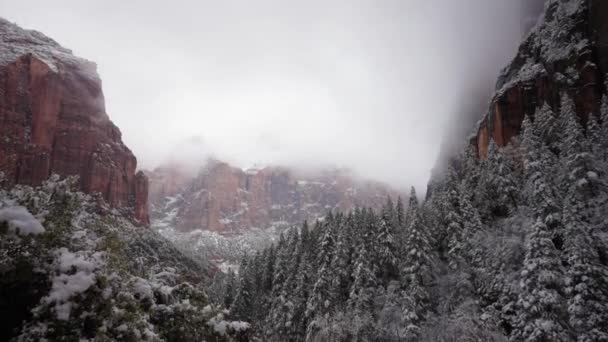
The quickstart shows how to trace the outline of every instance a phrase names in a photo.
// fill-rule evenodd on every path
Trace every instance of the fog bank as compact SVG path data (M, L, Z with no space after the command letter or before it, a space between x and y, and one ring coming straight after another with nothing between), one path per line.
M125 142L137 155L140 167L152 168L169 159L201 160L211 155L243 167L267 164L348 167L359 175L403 186L412 184L424 188L445 136L457 136L446 145L461 141L462 131L481 116L499 70L513 56L521 35L521 10L519 1L491 0L378 1L374 0L290 1L118 1L42 1L0 2L0 14L23 27L42 31L82 57L96 61L104 84L107 111L114 122L121 128Z

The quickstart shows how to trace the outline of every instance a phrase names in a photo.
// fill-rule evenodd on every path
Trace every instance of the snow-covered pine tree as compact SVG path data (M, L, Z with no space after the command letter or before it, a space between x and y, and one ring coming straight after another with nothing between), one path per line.
M477 186L479 181L480 175L480 164L476 149L473 145L467 145L464 151L461 156L462 164L461 170L462 176L462 187L469 190L471 195L475 194L473 191Z
M320 315L325 315L330 311L333 300L331 297L332 291L332 280L334 273L332 266L332 261L334 256L335 240L335 232L332 226L333 222L333 215L328 217L322 228L322 236L318 252L317 265L318 269L312 291L307 303L306 317L311 320Z
M350 288L352 281L353 268L352 251L352 226L350 226L346 223L338 227L336 235L337 235L337 239L331 267L335 271L332 278L332 290L333 292L331 296L335 300L337 304L345 303L348 298ZM347 222L350 221L347 217Z
M570 201L570 203L576 203L576 212L581 215L583 220L590 223L593 217L597 215L598 210L602 204L606 202L606 187L599 175L598 165L592 154L587 140L584 136L582 126L579 124L573 101L566 93L562 97L562 107L560 115L560 125L563 130L563 135L561 147L560 162L562 168L561 181L561 191L568 196L575 196L576 199L566 197L565 201Z
M558 192L554 185L550 176L554 167L555 160L545 143L541 139L535 126L531 123L530 119L526 116L522 124L522 142L525 185L523 196L525 200L532 209L536 216L540 218L553 229L559 221L560 204L558 200Z
M403 203L401 196L398 196L396 206L396 215L399 231L402 231L404 226L405 226L405 211Z
M252 278L252 281L254 285L254 291L256 298L261 296L263 292L263 270L265 265L264 262L264 257L260 251L256 251L256 252L252 260L252 264L250 270Z
M447 180L447 185L444 190L445 194L443 206L444 208L446 236L444 244L446 253L445 257L447 258L449 265L452 269L456 269L459 264L463 262L465 244L464 227L464 220L462 216L461 204L460 183L455 169L453 165L448 167Z
M405 227L409 226L413 216L417 215L417 213L419 209L419 204L415 188L411 186L409 201L404 220L404 223Z
M353 331L355 340L362 341L370 341L375 336L374 327L374 303L377 295L378 287L378 282L375 275L377 272L374 265L371 261L371 256L364 243L359 248L359 255L355 263L354 276L354 281L351 287L348 302L354 320L357 331Z
M288 266L287 264L289 261L290 252L287 240L285 238L283 233L281 233L277 247L276 255L276 259L274 267L274 277L272 281L272 286L271 295L273 299L279 296L283 286L287 277Z
M256 318L258 322L263 322L270 309L271 303L271 293L273 284L275 263L276 263L276 249L275 245L272 245L264 251L260 263L261 271L261 283L256 285L258 289L257 293L257 297L255 301L257 307L256 314Z
M234 272L231 268L228 272L226 279L226 284L223 302L224 306L227 308L231 306L233 302L235 296L236 288L236 277Z
M527 239L524 267L521 273L521 290L517 304L518 312L515 326L511 335L511 341L528 341L532 342L555 341L573 341L568 330L567 315L563 290L564 271L561 262L559 253L551 238L551 232L540 217L534 225L530 234Z
M364 244L359 247L359 256L355 262L354 275L354 281L350 289L349 298L348 300L350 307L360 312L371 312L373 308L374 295L378 284L375 274L374 265L370 262L371 256Z
M294 227L291 231L288 247L291 250L287 264L287 276L283 290L284 293L289 296L293 293L297 283L297 273L299 266L300 261L302 257L304 250L304 245L302 244L300 232L296 229Z
M291 320L289 328L289 341L303 341L305 337L308 324L309 321L306 316L307 303L312 285L312 277L314 273L307 261L309 257L306 252L302 256L297 273L297 283L291 300L293 303L290 313Z
M300 240L302 247L302 252L303 254L310 251L312 242L311 239L310 229L307 221L305 220L300 230Z
M408 325L416 326L421 323L430 308L430 300L429 289L433 284L434 280L433 269L436 260L427 234L428 230L423 224L419 213L413 216L408 228L406 229L405 252L404 256L402 260L401 273L402 280L405 292L411 299L412 306L403 314L411 318ZM417 330L412 327L412 331Z
M235 298L230 309L230 313L233 318L243 321L251 321L252 317L253 304L252 291L253 285L251 281L250 274L248 271L248 260L245 256L240 264L239 275L239 283L237 289Z
M270 308L266 322L266 330L265 335L272 340L281 341L285 339L291 329L291 314L293 311L293 303L290 299L296 283L296 275L294 271L297 271L298 264L296 260L298 257L299 234L296 229L290 229L284 243L279 245L275 270L275 276L270 298Z
M563 210L565 262L567 266L566 291L568 299L568 311L570 315L570 324L576 333L579 341L597 341L608 340L608 276L608 266L602 255L606 248L605 242L600 238L602 234L593 225L597 211L589 209L595 206L597 198L592 196L594 192L588 188L593 185L594 178L588 181L589 171L585 172L580 168L585 168L585 155L577 157L573 148L564 150L571 153L566 160L566 165L572 168L570 174L570 185L567 192ZM574 130L571 126L569 131Z
M374 251L372 251L373 262L377 268L380 284L387 285L389 280L395 279L398 273L397 248L393 234L396 230L394 226L396 223L392 202L389 198L385 207L381 214L379 222L374 225L376 229L374 238L371 240Z
M483 254L482 247L477 244L478 239L475 239L476 235L480 233L483 229L483 225L479 213L472 203L471 196L471 190L461 187L459 202L460 206L461 216L463 224L463 240L465 261L474 267L478 267L482 265Z
M393 341L402 338L404 327L407 323L404 319L403 312L404 311L400 302L405 295L402 291L399 283L395 281L389 284L383 294L380 298L383 302L382 307L378 314L377 331L379 340Z
M264 261L263 280L263 284L262 288L265 295L268 295L272 289L272 285L274 277L274 269L276 261L276 249L274 245L271 245L267 250L267 254Z
M604 95L601 100L600 115L600 132L601 142L600 140L601 151L603 151L603 155L597 157L599 157L605 161L608 161L608 95Z
M476 204L479 208L483 209L481 212L483 219L492 219L498 217L505 217L514 209L518 202L519 192L518 182L515 176L512 163L511 158L498 148L493 138L488 146L488 158L481 164L483 165L479 184L477 191L479 198Z
M406 230L410 222L412 217L418 214L419 208L419 204L415 188L411 186L410 192L410 196L408 201L408 205L405 211L401 220L402 221L401 228L395 237L397 244L396 254L401 258L404 253L404 249L406 234ZM399 196L399 200L397 206L398 214L401 209L403 212L402 203L401 208L399 210L401 198Z
M559 128L555 113L545 101L542 106L537 109L534 115L534 125L537 129L537 133L540 139L548 146L549 150L555 154L559 152L560 147L559 140Z
M381 216L386 216L392 218L390 219L395 219L396 217L395 207L393 203L392 198L388 195L386 201L381 210Z
M586 129L586 134L587 142L590 147L590 152L596 157L601 158L603 152L601 144L602 137L601 134L601 129L596 116L594 113L589 113Z
M601 261L588 226L580 217L576 204L571 201L576 200L574 196L570 196L565 206L564 213L564 219L566 232L565 243L565 249L567 257L567 263L566 292L568 299L569 322L577 336L577 341L601 341L608 340L608 268Z

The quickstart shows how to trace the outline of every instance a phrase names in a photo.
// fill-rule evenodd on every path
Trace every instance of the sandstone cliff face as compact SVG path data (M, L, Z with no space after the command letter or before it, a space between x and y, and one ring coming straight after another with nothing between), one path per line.
M304 175L285 168L275 167L244 171L221 162L213 162L208 165L193 179L182 184L181 190L175 191L175 184L168 175L180 172L169 168L162 168L150 173L151 201L153 224L160 228L173 227L182 232L187 232L199 229L212 231L224 234L240 233L252 228L280 228L300 224L305 220L313 221L324 216L328 210L348 211L360 206L379 208L385 203L388 195L394 199L400 194L381 183L355 181L346 171L328 171L313 175ZM168 183L157 183L170 179Z
M171 163L157 168L153 171L144 171L149 181L149 193L148 200L151 205L157 205L162 202L165 198L177 195L194 177L189 171L185 170L189 167L176 163Z
M145 224L149 223L147 211L147 178L141 173L136 173L136 158L122 142L120 131L110 120L106 113L101 85L94 63L75 57L72 53L41 33L24 30L0 17L0 169L11 184L38 185L53 173L64 176L79 175L81 190L90 193L99 193L111 206L119 208L132 208L135 218Z
M532 30L520 47L516 56L509 66L505 68L497 83L497 91L491 102L489 112L479 124L477 132L472 141L481 158L485 157L490 140L494 139L498 146L504 146L519 133L525 115L533 116L536 109L546 102L555 110L559 109L561 93L566 92L575 100L577 112L584 123L590 113L598 113L605 75L608 70L608 3L604 0L572 0L566 1L548 0L544 20Z

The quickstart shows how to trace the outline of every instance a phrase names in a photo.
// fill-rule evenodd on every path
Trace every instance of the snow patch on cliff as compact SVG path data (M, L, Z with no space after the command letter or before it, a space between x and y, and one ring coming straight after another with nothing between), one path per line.
M61 62L76 67L81 71L81 75L94 79L99 79L96 70L96 64L90 61L74 56L71 50L65 48L60 45L54 40L37 31L24 29L6 19L0 18L0 52L0 66L8 65L24 55L31 54L46 64L54 72L59 72Z

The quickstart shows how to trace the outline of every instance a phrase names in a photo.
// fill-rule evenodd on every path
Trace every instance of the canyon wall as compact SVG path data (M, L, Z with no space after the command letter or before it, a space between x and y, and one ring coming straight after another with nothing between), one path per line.
M477 149L481 158L485 157L490 140L494 140L498 146L506 146L519 132L525 115L533 116L537 108L547 102L557 113L559 109L561 93L566 93L575 100L577 113L584 124L590 112L599 114L600 99L604 86L605 76L608 70L608 3L604 0L577 0L563 4L555 0L549 0L546 6L545 19L541 24L534 27L521 45L514 59L503 71L498 80L495 93L488 112L480 122L471 142Z
M184 174L174 167L163 167L148 173L150 181L151 215L155 225L160 228L173 227L180 231L207 230L225 234L237 234L253 228L267 229L298 225L307 220L311 222L322 217L330 210L347 212L357 207L381 208L390 195L395 201L400 193L381 183L358 180L345 170L335 170L312 173L302 173L283 167L243 170L222 162L214 161L206 165L197 176L191 179L171 176Z
M26 30L0 18L0 168L9 184L38 185L54 173L64 176L79 175L80 188L86 193L99 193L111 207L131 209L136 220L144 224L148 224L147 202L148 182L144 174L136 171L137 161L132 152L123 144L120 131L110 120L105 111L104 97L95 64L77 57L54 41L38 32Z

